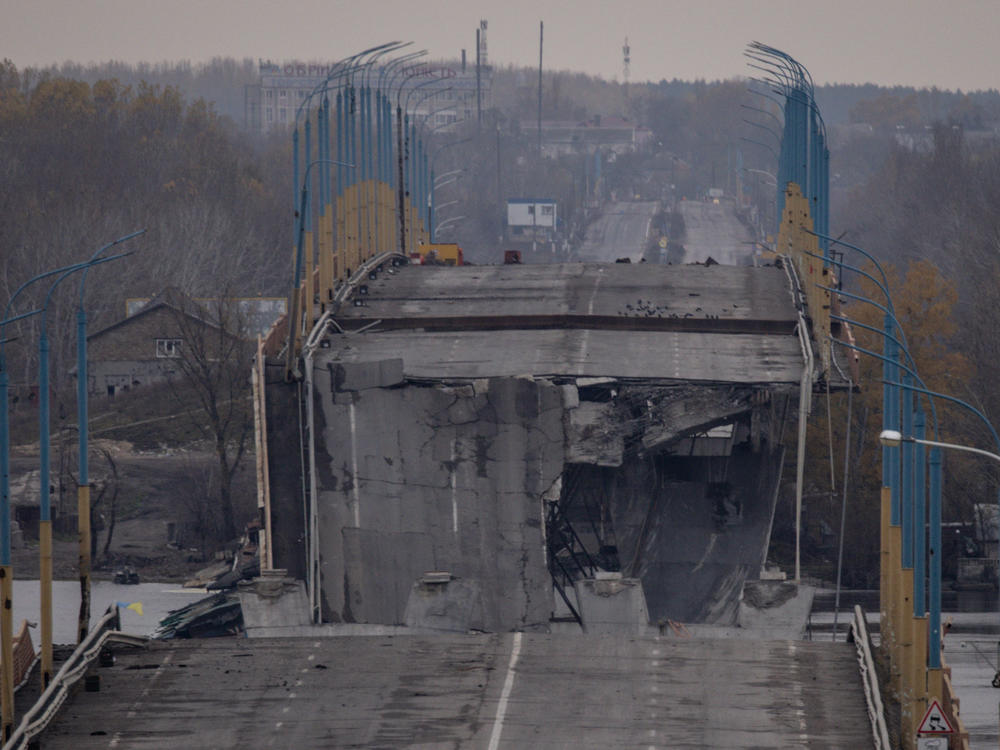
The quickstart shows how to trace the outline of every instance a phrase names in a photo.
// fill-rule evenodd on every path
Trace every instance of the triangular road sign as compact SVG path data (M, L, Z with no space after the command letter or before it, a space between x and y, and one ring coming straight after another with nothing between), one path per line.
M950 734L955 731L943 711L938 701L934 698L929 706L921 722L917 731L918 734Z

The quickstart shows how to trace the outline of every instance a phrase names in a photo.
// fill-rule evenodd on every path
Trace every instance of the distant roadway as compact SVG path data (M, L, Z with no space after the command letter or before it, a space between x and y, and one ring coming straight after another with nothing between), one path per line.
M684 238L669 238L674 241L680 241L685 247L684 263L703 263L710 257L722 265L752 265L754 254L753 236L748 228L737 218L733 202L725 198L718 203L703 201L681 201L677 205L685 224Z
M577 260L596 262L613 262L621 258L629 258L632 263L640 262L647 247L652 220L660 205L654 201L645 202L623 202L610 204L601 216L592 223L587 231L584 243L577 253Z

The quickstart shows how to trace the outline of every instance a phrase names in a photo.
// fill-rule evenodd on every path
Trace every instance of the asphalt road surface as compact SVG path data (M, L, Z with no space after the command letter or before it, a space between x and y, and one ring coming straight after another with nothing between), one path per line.
M102 748L456 748L573 748L827 748L870 747L871 736L853 645L814 642L718 640L666 637L576 636L511 633L486 635L304 637L297 639L213 639L154 643L151 648L118 652L115 666L99 668L100 692L76 691L39 742L46 750Z
M582 261L613 262L621 258L629 258L632 263L640 262L647 247L651 222L658 209L658 202L626 202L610 204L602 216L594 221L588 229L585 240L577 255L577 259Z
M684 221L685 231L683 242L685 249L684 263L703 263L710 257L722 265L753 265L754 249L752 233L736 216L733 203L725 199L717 203L702 201L682 201L677 204Z

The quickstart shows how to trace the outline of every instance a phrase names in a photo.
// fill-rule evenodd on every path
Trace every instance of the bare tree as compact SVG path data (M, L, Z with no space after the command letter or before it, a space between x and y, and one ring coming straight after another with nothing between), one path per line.
M98 527L96 523L101 513L101 508L106 497L108 501L107 506L108 511L105 542L100 556L105 560L108 556L114 533L117 517L119 486L119 478L116 463L108 448L101 448L100 452L104 457L110 470L110 476L104 479L100 484L96 498L92 501L90 509L91 521L91 529L96 531ZM91 533L91 556L95 559L98 542L96 533Z
M230 296L221 295L204 307L196 306L189 298L179 298L171 307L180 344L178 367L183 376L183 383L172 382L175 395L195 402L203 419L195 420L195 426L213 444L219 472L218 500L222 536L229 541L237 535L237 522L233 494L233 480L245 455L253 425L250 403L250 365L252 353L251 345L245 336L246 326L237 304Z

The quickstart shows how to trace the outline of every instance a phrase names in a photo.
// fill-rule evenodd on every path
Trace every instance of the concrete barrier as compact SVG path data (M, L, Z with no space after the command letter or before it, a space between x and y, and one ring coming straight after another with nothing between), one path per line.
M593 579L583 579L576 582L575 587L584 631L589 634L601 634L644 633L649 624L649 617L641 580L633 578L623 578L618 574L603 574L607 576Z

